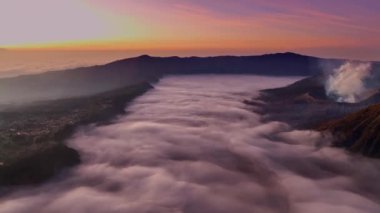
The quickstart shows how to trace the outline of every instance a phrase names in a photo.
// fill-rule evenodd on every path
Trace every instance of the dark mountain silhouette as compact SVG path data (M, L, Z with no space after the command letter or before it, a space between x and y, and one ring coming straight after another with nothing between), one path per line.
M267 94L268 95L264 98L270 99L271 98L275 98L276 100L283 99L291 99L297 97L301 95L308 94L313 97L317 99L326 100L327 98L324 86L325 78L323 75L316 75L311 77L305 78L292 84L285 87L279 88L270 89L262 90L262 92Z
M139 65L138 67L142 70L156 72L154 73L169 74L241 74L277 75L288 76L301 75L299 76L314 74L319 72L318 64L320 59L318 58L300 55L293 53L278 53L259 56L230 56L208 57L188 57L184 58L176 57L169 57L165 58L159 57L151 57L146 55L136 58L117 61L108 65L122 67L129 66L132 62Z
M321 72L321 63L339 64L342 61L331 59L323 59L291 53L280 53L258 56L231 56L209 57L188 57L184 58L176 57L152 57L145 55L139 57L126 59L113 62L105 65L79 68L75 69L23 76L11 78L0 79L0 102L5 103L12 103L25 102L37 100L56 99L67 97L75 97L93 94L119 88L141 82L150 81L154 80L164 75L175 74L248 74L282 76L309 76Z

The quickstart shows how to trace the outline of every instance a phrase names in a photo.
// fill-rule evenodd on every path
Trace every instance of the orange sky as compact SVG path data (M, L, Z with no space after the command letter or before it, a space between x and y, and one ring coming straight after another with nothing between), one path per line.
M190 54L202 54L206 52L211 55L226 54L254 54L259 53L293 51L327 57L338 57L380 60L380 14L380 1L374 0L329 0L310 1L306 0L145 0L37 0L30 1L17 0L1 0L0 5L0 47L12 49L35 49L110 50L114 49L152 51L156 53L169 52L174 55L186 52Z

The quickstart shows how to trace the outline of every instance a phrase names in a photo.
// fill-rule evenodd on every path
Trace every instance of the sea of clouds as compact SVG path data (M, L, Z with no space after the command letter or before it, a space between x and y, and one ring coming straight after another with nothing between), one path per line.
M88 126L78 131L68 144L80 152L83 163L47 184L38 187L24 188L0 199L0 208L3 213L34 212L128 212L134 213L145 212L189 212L204 213L215 212L306 213L336 212L343 213L380 212L380 185L377 180L380 175L380 161L357 156L352 156L339 149L329 147L329 138L313 131L295 131L290 129L288 125L278 122L262 123L259 115L252 112L250 107L243 104L243 100L257 95L259 89L282 86L294 82L297 78L282 78L251 76L223 76L207 75L195 76L167 77L160 81L153 90L134 101L127 109L128 113L115 120L112 124L103 126Z

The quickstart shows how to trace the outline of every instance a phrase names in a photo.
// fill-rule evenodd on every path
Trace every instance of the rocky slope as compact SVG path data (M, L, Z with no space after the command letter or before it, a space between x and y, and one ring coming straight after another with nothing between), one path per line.
M332 133L335 137L333 144L337 146L344 147L351 151L356 153L360 153L366 156L380 158L380 104L376 104L371 106L367 108L354 113L348 115L340 119L335 120L324 123L320 125L317 129L321 131L328 131Z

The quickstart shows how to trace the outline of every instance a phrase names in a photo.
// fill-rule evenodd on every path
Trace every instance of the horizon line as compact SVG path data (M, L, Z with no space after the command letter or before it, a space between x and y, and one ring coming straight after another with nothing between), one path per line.
M19 51L28 52L38 51L45 52L132 52L130 53L136 52L135 56L126 57L115 61L126 60L126 59L137 58L142 56L146 56L158 58L166 58L170 57L187 58L196 57L200 58L215 57L238 57L261 56L279 54L292 54L309 57L324 59L341 60L354 61L369 62L373 63L380 62L380 59L368 60L355 58L341 57L334 57L324 56L316 54L308 54L296 51L291 51L287 50L281 51L263 51L255 53L248 53L244 54L234 53L210 54L205 54L200 51L200 54L166 54L153 54L148 52L155 52L162 51L154 49L147 50L141 49L71 49L65 48L61 49L57 48L6 48L0 47L0 51L8 52L6 51L15 52ZM192 52L195 50L185 49L180 49L176 50L175 49L171 50L163 50L168 52L173 51L185 51ZM223 48L218 50L224 50Z

